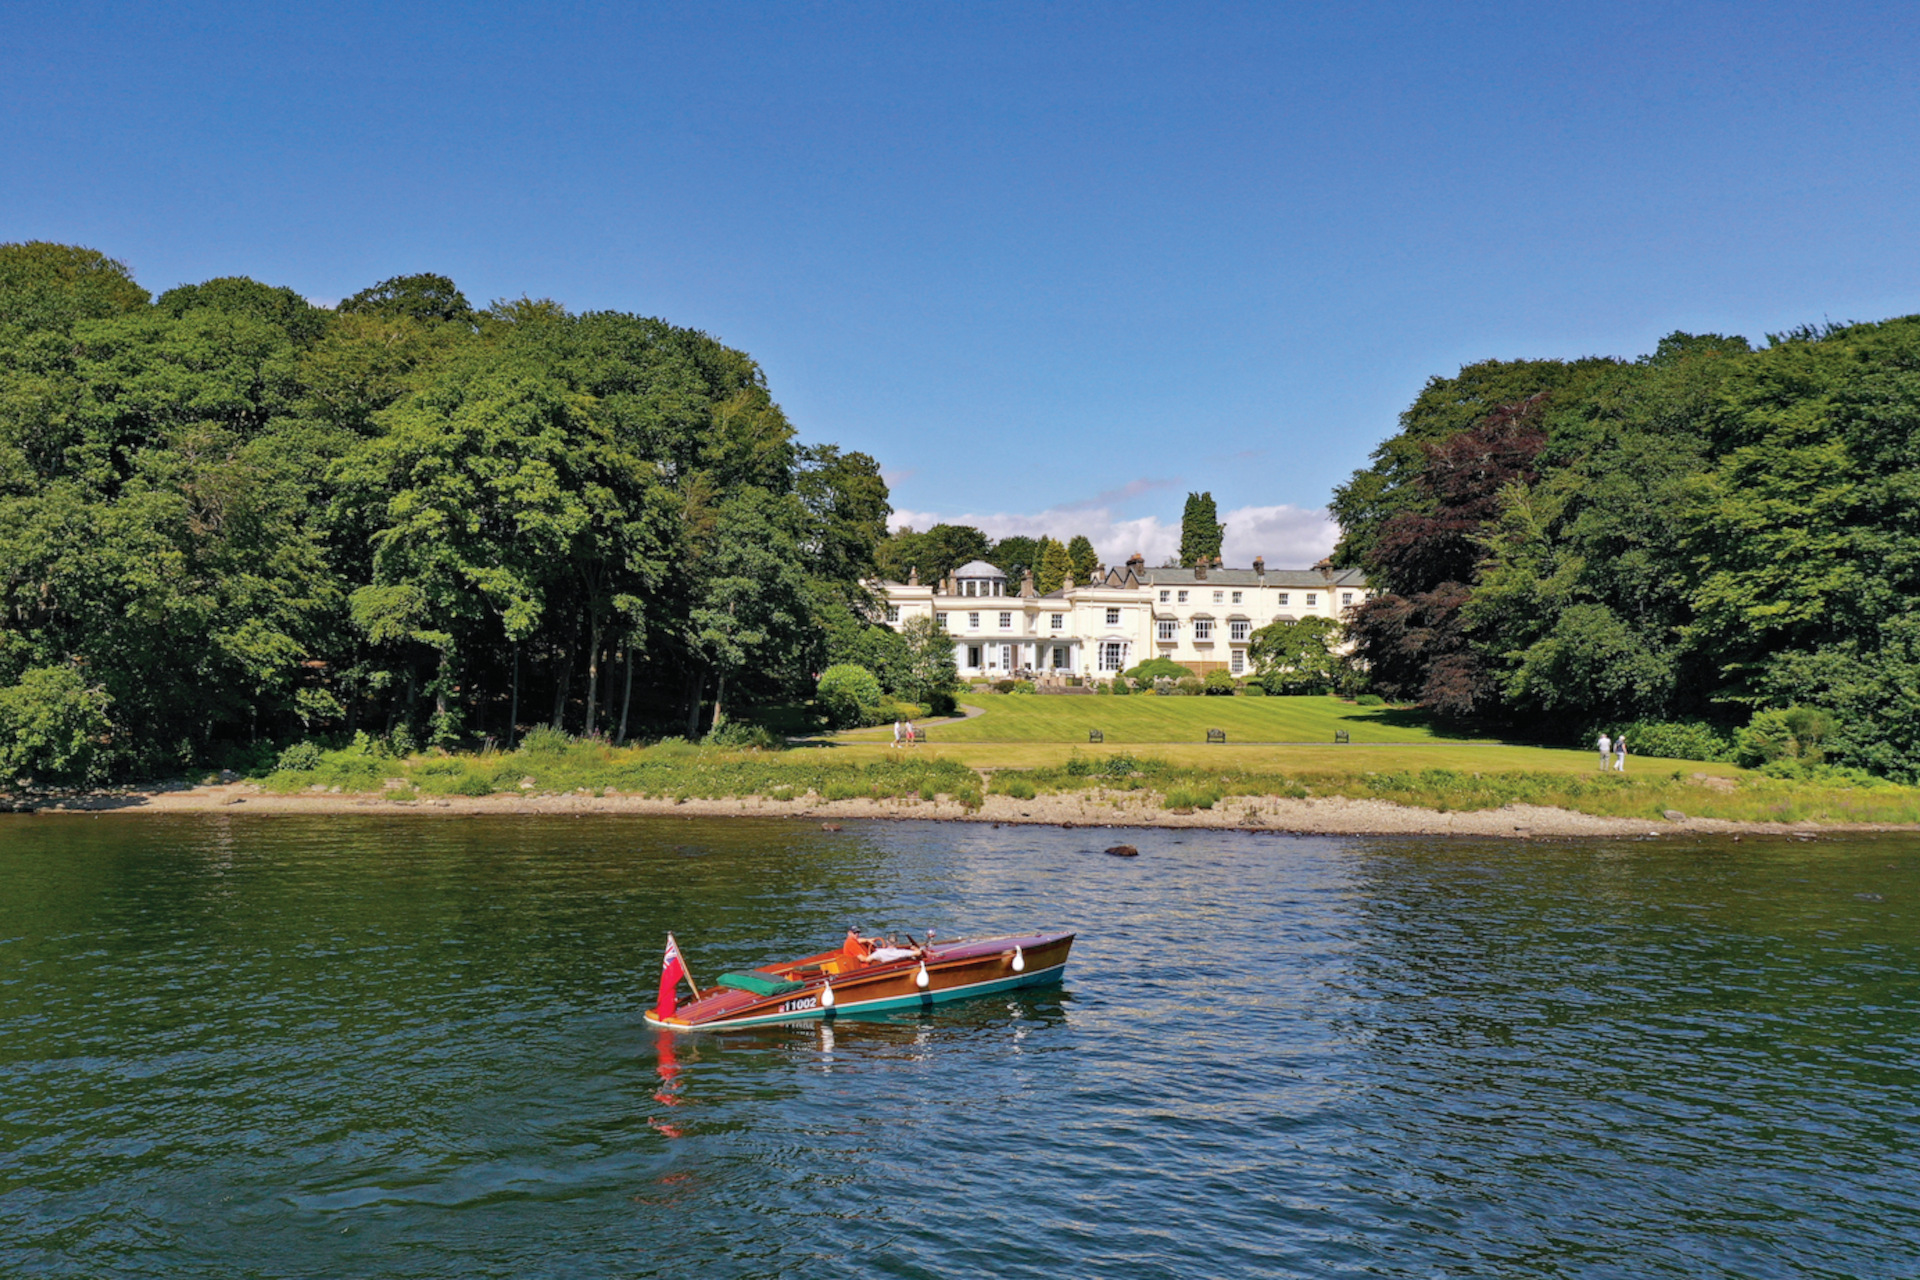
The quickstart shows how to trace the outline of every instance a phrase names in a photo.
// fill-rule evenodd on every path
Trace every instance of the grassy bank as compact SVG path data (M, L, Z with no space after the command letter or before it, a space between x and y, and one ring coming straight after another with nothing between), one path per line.
M948 798L977 806L982 793L982 776L961 762L905 753L865 760L838 759L821 752L725 751L675 741L647 747L616 748L597 742L568 742L556 736L534 735L527 746L514 752L396 758L354 748L316 753L310 768L278 770L261 781L264 790L285 794L313 791L362 794L405 791L411 794L478 797L506 793L553 794L584 791L594 795L623 794L656 799L713 799L756 795L783 801L811 796L829 800L860 798Z
M1920 789L1891 785L1831 785L1776 779L1750 772L1731 777L1673 764L1627 776L1593 770L1586 774L1532 771L1466 772L1444 768L1273 772L1224 766L1187 767L1162 759L1116 754L1103 757L1078 756L1061 765L993 773L990 791L1020 797L1063 792L1125 793L1143 789L1154 791L1165 809L1231 809L1236 799L1274 796L1293 799L1332 798L1379 800L1441 812L1497 809L1510 804L1539 805L1605 817L1658 819L1670 810L1696 817L1742 822L1920 824Z
M1330 697L1213 697L1010 695L970 692L961 700L985 712L962 723L940 726L936 732L938 742L1087 743L1089 730L1101 730L1107 744L1205 742L1208 729L1224 730L1229 743L1333 743L1336 732L1346 731L1353 743L1430 743L1446 741L1483 741L1438 732L1423 712L1386 707L1362 707ZM845 736L856 739L891 738L891 729L863 731Z
M1781 780L1722 766L1641 760L1630 775L1600 772L1585 752L1545 752L1551 767L1451 767L1428 763L1427 754L1390 748L1194 748L1183 758L1125 750L1093 753L1047 745L930 747L910 752L871 746L813 747L781 752L726 751L676 742L629 749L541 736L519 752L395 758L355 749L314 754L306 768L280 770L261 781L267 792L458 796L588 794L675 800L757 797L796 804L851 799L951 801L977 808L988 793L1022 798L1075 793L1092 805L1149 797L1161 810L1226 810L1255 798L1380 800L1440 812L1489 810L1516 803L1554 807L1597 816L1657 820L1670 809L1695 817L1747 822L1920 823L1920 788ZM1493 744L1459 744L1447 749L1477 753L1478 762L1513 762L1513 753L1541 751Z

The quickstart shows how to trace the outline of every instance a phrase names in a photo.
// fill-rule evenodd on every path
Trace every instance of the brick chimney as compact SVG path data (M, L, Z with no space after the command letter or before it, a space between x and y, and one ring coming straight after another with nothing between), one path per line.
M1256 556L1252 562L1252 568L1256 575L1264 576L1265 568L1264 558Z
M1136 552L1126 560L1127 569L1136 570L1144 568L1144 557L1142 553Z

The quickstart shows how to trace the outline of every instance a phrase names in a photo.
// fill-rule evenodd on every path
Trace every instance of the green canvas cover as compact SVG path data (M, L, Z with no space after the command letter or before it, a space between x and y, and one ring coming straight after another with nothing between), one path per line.
M802 989L805 984L799 981L785 980L752 973L738 973L730 972L721 974L717 980L719 985L761 996L775 996Z

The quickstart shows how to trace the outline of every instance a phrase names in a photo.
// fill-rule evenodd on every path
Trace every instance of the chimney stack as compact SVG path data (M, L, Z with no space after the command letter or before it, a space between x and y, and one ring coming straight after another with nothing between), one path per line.
M1264 575L1265 567L1264 558L1256 556L1252 562L1252 568L1256 575Z

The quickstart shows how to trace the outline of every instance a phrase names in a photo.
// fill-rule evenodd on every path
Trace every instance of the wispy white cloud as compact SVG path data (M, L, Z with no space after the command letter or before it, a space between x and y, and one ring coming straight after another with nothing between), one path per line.
M939 523L972 525L995 539L1018 535L1032 537L1051 536L1064 541L1082 533L1090 539L1104 563L1118 564L1137 551L1155 566L1178 551L1180 532L1178 521L1166 522L1155 516L1122 519L1105 503L1097 505L1070 504L1030 514L1000 512L951 514L895 508L889 523L892 528L910 527L922 530ZM1275 568L1309 566L1331 553L1339 532L1328 511L1284 505L1240 507L1220 514L1226 528L1221 555L1229 567L1245 567L1258 555Z

